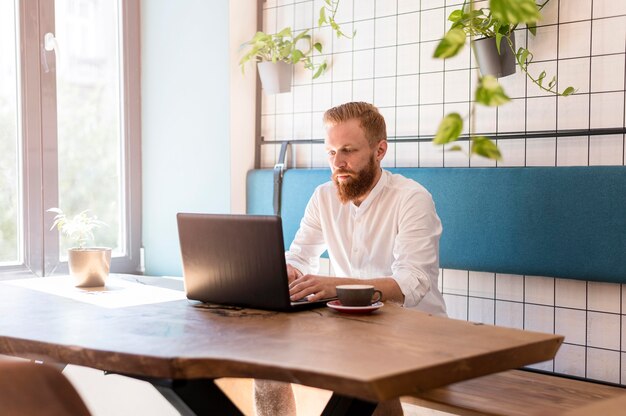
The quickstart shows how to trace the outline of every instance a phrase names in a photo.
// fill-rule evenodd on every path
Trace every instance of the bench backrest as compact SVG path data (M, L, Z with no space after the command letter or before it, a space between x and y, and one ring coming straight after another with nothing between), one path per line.
M594 167L454 168L397 168L388 170L414 179L430 190L443 225L440 252L440 265L444 268L502 273L556 277L609 282L626 282L626 166L598 166ZM286 248L292 241L307 203L316 186L329 180L329 169L292 169L285 172L282 190L282 214ZM272 170L253 170L248 173L247 194L247 209L249 214L272 214L273 176Z

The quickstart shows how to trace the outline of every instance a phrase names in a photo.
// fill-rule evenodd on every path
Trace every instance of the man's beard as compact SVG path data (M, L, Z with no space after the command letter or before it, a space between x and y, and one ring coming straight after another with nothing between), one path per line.
M340 201L344 204L350 201L354 201L367 193L371 189L378 170L378 167L375 162L375 157L373 154L367 166L359 172L355 172L342 169L337 169L332 175L332 179L336 186L336 187ZM336 177L340 175L350 175L350 178L340 182Z

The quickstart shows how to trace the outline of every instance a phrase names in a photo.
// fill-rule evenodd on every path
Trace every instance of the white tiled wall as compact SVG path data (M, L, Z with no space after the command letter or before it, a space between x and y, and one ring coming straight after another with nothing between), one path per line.
M313 81L310 72L296 66L292 92L273 96L262 94L262 133L266 141L290 139L322 139L324 135L321 119L323 112L331 106L354 100L362 100L375 103L387 119L389 138L434 134L442 115L455 110L464 116L469 113L471 96L476 79L475 64L468 47L457 57L444 61L432 59L432 52L448 24L446 17L462 0L341 0L337 19L346 33L357 30L354 39L337 39L327 27L317 28L316 19L323 0L267 0L263 12L265 31L276 31L289 24L299 29L311 29L313 36L324 43L324 52L317 60L326 59L331 66L328 73ZM535 38L522 28L516 32L517 46L528 45L536 56L530 70L536 74L545 69L549 76L558 75L560 90L571 84L577 88L576 94L568 98L554 97L539 90L520 72L499 81L513 101L497 109L477 108L472 127L475 132L493 133L625 126L626 0L551 0L543 10L543 18ZM542 276L522 276L442 269L439 282L451 317L487 323L564 334L566 339L555 360L533 366L546 370L626 385L626 285L578 281ZM403 167L624 165L626 141L624 135L502 140L498 142L505 159L497 163L458 152L443 151L430 143L400 142L391 144L383 166ZM322 144L293 145L297 167L326 167L326 160ZM262 167L271 167L275 162L279 146L264 145L262 149ZM332 274L332 267L327 261L323 263L324 273Z

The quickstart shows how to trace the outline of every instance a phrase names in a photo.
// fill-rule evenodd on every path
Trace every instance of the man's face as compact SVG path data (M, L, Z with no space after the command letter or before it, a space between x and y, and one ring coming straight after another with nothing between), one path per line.
M326 149L329 159L329 164L332 171L332 179L336 186L340 200L344 203L351 201L360 203L367 195L374 185L380 174L380 161L386 152L386 141L381 141L372 149L357 119L353 119L338 124L329 126L327 130L327 136L325 142Z

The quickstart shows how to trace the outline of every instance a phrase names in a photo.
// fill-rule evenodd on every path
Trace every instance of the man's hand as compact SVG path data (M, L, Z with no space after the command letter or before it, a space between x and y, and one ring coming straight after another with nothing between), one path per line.
M297 279L303 276L302 272L289 264L287 264L288 283L290 284L296 280Z
M289 288L291 300L296 301L306 297L310 301L315 301L323 299L336 297L336 286L344 284L364 284L373 285L383 292L383 296L382 301L390 301L402 304L404 301L404 296L397 282L391 277L384 277L369 279L363 279L348 277L334 277L314 275L303 275L294 268L301 275L293 280L289 280Z
M296 301L305 297L310 301L315 301L326 298L335 297L336 293L337 278L309 274L307 275L301 276L290 283L289 287L291 300Z

